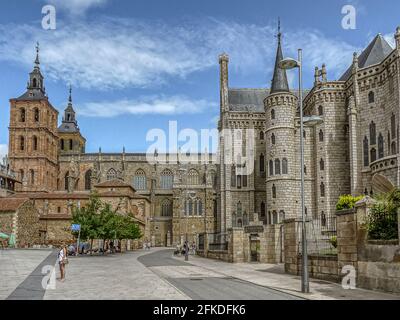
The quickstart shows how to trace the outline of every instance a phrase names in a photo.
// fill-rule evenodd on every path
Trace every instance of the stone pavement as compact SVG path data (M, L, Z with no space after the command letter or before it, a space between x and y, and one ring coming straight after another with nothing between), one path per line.
M400 295L395 295L361 289L351 290L345 290L338 284L320 280L310 279L310 294L303 294L300 289L301 287L301 277L285 274L283 265L261 264L243 263L237 264L233 264L217 260L208 259L196 256L190 256L189 261L190 264L221 275L238 279L300 297L311 300L400 300ZM184 257L175 257L175 259L184 261Z
M35 270L52 252L51 250L36 250L32 249L26 250L21 249L17 250L8 249L4 250L0 250L0 300L3 300L10 296L25 280L28 276L32 274Z
M49 289L45 292L44 300L87 300L91 299L100 300L184 300L189 298L171 284L162 279L136 259L142 255L149 254L149 251L140 250L135 252L130 252L123 254L100 256L91 256L69 257L70 262L67 266L66 279L63 283L57 280L55 290ZM155 252L160 249L151 249L151 253ZM57 268L57 279L59 276L59 271Z

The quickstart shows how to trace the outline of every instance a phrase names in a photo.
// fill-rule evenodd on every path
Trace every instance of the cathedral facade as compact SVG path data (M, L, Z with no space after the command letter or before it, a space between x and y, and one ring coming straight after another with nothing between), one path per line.
M25 94L10 101L9 150L8 160L10 168L16 176L12 194L0 200L5 202L17 197L33 200L42 223L40 238L44 241L58 239L57 222L61 221L64 234L71 217L72 208L86 202L91 191L96 190L111 201L125 197L128 205L142 225L146 237L158 246L175 245L185 240L196 241L201 234L223 234L233 228L242 228L256 222L262 225L279 224L285 219L298 217L300 213L300 170L305 172L306 215L318 222L322 229L334 228L329 218L334 216L336 203L340 195L347 194L361 195L378 192L381 184L400 185L399 176L400 62L400 27L395 34L396 48L392 48L380 33L359 56L355 54L349 68L339 80L328 81L327 66L316 67L313 89L304 91L304 115L321 117L321 122L300 132L299 90L290 90L285 70L279 68L279 63L283 58L281 34L279 32L275 67L270 89L236 89L229 86L229 58L227 54L219 56L220 72L220 89L219 150L217 155L207 154L192 155L190 161L181 163L179 154L155 155L155 161L149 162L146 154L122 152L117 154L105 153L100 149L97 153L85 153L86 140L80 130L74 109L71 91L60 126L58 110L52 106L46 93L38 52ZM303 134L305 146L305 167L300 168L300 134ZM52 231L47 227L51 221L53 226Z

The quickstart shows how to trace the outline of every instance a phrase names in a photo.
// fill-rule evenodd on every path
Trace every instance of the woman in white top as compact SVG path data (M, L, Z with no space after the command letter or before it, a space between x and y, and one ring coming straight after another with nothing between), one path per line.
M67 250L65 245L63 245L60 250L58 254L58 261L60 269L61 277L60 279L63 283L65 280L65 264L67 256Z

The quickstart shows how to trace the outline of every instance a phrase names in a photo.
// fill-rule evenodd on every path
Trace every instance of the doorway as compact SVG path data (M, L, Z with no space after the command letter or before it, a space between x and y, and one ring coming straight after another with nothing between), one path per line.
M260 240L258 235L251 235L250 238L250 261L253 262L260 262Z

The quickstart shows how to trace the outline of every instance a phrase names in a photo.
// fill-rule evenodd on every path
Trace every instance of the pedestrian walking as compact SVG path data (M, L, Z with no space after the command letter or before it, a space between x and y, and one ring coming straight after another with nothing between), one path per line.
M60 271L61 276L60 277L60 281L63 282L65 281L66 271L66 264L68 263L67 256L67 248L64 244L60 247L60 251L58 253L58 260Z

